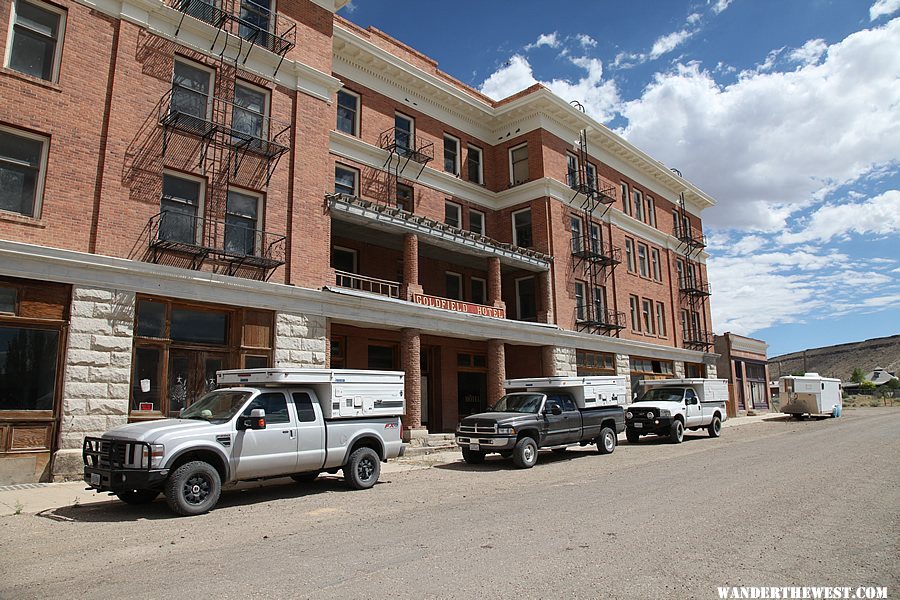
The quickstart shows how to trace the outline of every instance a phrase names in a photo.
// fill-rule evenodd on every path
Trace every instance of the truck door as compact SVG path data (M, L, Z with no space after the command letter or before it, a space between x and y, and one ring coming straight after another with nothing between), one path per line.
M544 418L546 427L544 440L542 445L551 446L572 443L572 438L580 436L581 416L570 396L562 394L547 394L544 410ZM558 406L561 410L561 414L555 416L552 412L553 406ZM574 411L565 409L568 403Z
M564 425L567 430L564 437L564 443L576 443L580 441L582 430L582 416L572 396L568 394L559 394L559 400L563 411Z
M308 392L293 392L292 395L297 414L297 431L298 445L297 452L298 456L297 471L301 472L321 469L325 461L325 425L321 415L321 410Z
M684 400L686 409L685 416L685 427L700 427L703 423L703 418L701 406L699 399L693 389L688 388L685 392Z
M237 479L284 475L297 472L297 449L298 445L296 426L288 410L287 400L283 391L262 393L252 400L242 413L242 417L249 417L251 409L262 408L265 412L266 428L259 430L237 430L232 456L234 471Z

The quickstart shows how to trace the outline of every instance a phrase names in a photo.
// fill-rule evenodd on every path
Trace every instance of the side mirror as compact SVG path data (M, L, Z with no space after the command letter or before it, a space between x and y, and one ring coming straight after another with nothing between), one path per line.
M265 410L260 408L256 408L251 410L249 417L242 417L238 422L238 429L243 430L261 430L266 428Z
M549 409L545 410L545 413L549 413L555 415L560 415L562 414L562 410L560 406L557 404L553 404Z

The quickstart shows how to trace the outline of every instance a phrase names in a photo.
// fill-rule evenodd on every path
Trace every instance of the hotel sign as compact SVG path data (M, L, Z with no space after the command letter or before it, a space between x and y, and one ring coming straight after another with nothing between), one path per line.
M481 305L450 299L437 297L421 294L413 294L413 302L426 306L470 314L500 318L506 318L505 309L494 307Z

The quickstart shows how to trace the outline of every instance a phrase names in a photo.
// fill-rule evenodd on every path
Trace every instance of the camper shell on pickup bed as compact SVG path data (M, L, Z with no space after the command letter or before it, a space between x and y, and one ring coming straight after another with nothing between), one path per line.
M652 434L667 436L672 443L681 443L686 429L694 431L705 427L711 437L719 437L721 430L721 424L727 419L728 383L723 379L686 378L682 379L646 380L639 382L643 392L637 401L626 408L626 436L629 442L636 443L641 435Z

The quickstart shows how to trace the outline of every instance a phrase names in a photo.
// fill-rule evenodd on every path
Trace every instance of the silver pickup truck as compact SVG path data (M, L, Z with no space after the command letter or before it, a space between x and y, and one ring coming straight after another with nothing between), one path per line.
M180 418L129 424L112 429L101 437L86 437L83 445L84 479L94 490L111 492L125 502L133 504L150 503L164 492L170 509L182 516L202 514L216 506L223 483L290 476L298 481L312 481L322 472L336 473L340 469L347 484L356 490L374 487L380 473L380 462L403 455L400 416L369 416L326 420L315 388L290 385L282 387L264 386L231 387L210 392L182 412Z

